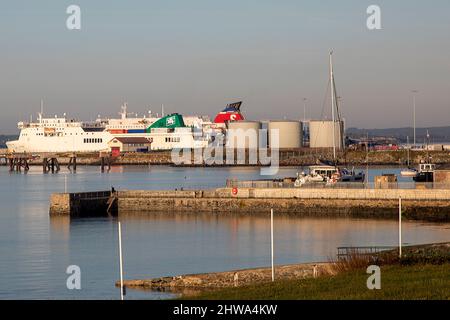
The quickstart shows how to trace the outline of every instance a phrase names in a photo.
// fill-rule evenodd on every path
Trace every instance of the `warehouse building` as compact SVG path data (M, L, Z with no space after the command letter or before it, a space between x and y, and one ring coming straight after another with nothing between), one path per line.
M151 140L143 137L114 137L108 144L109 147L114 156L123 152L148 152L151 147Z

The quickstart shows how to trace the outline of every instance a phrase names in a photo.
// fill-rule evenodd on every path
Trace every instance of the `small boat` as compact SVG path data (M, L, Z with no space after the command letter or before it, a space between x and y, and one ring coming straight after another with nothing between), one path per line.
M436 168L435 164L431 163L431 159L428 152L429 148L428 148L430 136L428 130L427 131L427 140L426 144L427 156L427 160L419 164L419 169L417 175L412 179L416 182L433 182L434 180L434 172Z
M326 183L326 185L333 185L339 182L364 182L365 178L365 174L362 172L356 173L353 167L351 171L345 168L340 169L336 166L324 165L320 165L316 166L309 166L309 174L305 174L303 171L301 174L297 173L297 178L294 183L294 187L300 187L306 184L319 183Z
M408 168L408 169L403 170L400 172L401 176L406 177L413 177L417 176L418 172L417 170L412 168Z
M353 167L351 171L350 171L345 168L340 171L341 176L339 181L344 182L364 182L365 180L365 176L364 172L361 171L357 173L355 171Z
M419 170L416 175L416 176L413 177L413 180L417 182L433 182L434 178L434 173L436 166L435 164L429 163L423 163L419 164Z

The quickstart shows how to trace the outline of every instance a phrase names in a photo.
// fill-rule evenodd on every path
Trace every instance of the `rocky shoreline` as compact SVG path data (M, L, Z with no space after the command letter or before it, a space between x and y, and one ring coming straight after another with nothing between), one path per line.
M269 282L271 281L271 268L256 268L213 273L193 274L182 275L170 277L163 277L151 279L133 280L128 280L124 281L124 286L128 288L139 289L145 289L163 291L176 291L181 288L200 289L222 288L243 286L251 284ZM275 266L275 278L278 280L301 279L316 277L326 275L332 275L334 272L332 267L332 263L324 262L319 263L309 263ZM117 281L115 285L120 287L120 281Z

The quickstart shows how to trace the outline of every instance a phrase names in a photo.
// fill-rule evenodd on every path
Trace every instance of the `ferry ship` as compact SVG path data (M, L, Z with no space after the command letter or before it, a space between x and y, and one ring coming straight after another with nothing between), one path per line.
M176 148L204 148L219 134L224 134L224 125L227 121L244 119L239 109L242 102L238 102L229 105L217 115L213 123L208 116L190 116L184 117L177 113L170 114L166 116L154 117L149 110L149 116L139 117L127 112L127 104L122 104L119 118L105 119L100 118L92 122L84 122L73 119L68 119L64 113L64 117L44 118L42 108L38 116L37 122L18 122L20 133L18 140L10 141L6 143L9 152L24 153L22 152L34 153L53 152L57 153L76 152L94 152L111 151L110 144L115 138L146 138L150 143L150 150L170 150Z
M51 152L63 153L68 152L93 152L110 151L109 143L115 138L130 137L147 138L151 145L151 150L170 150L174 148L196 148L208 146L208 139L203 134L202 126L209 121L203 117L189 117L189 124L185 123L182 115L176 113L161 117L153 117L150 113L150 117L131 117L127 110L127 103L121 107L120 118L116 119L98 119L92 122L85 122L69 119L64 115L63 117L45 118L42 111L38 114L37 122L18 122L20 133L18 140L6 142L8 151L17 153L26 152L32 153Z

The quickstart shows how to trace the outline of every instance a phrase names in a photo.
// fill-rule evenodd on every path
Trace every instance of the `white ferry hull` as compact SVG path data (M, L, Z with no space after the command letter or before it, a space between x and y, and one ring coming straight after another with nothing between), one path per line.
M123 104L120 119L98 119L94 122L85 123L64 118L43 118L41 112L37 122L19 122L17 127L21 130L18 140L7 142L8 151L18 153L45 153L92 152L111 151L110 144L114 138L146 138L150 143L150 150L170 150L176 148L200 148L208 146L208 140L203 135L203 131L201 127L203 119L193 117L189 118L191 125L185 126L181 117L180 126L174 126L174 122L179 116L170 115L163 118L127 118L127 104ZM167 122L166 126L160 124L149 130L156 121Z
M75 132L66 132L61 136L48 136L38 135L30 129L23 129L18 140L6 142L8 152L23 153L58 153L81 152L93 152L110 151L109 142L116 137L144 137L152 141L151 146L151 150L170 150L176 148L203 148L208 145L208 141L204 139L195 139L192 132L184 131L172 133L160 132L132 134L112 134L107 131L97 132L84 132L81 128Z

